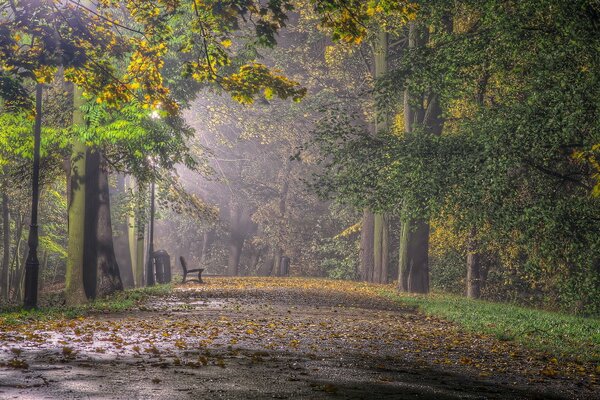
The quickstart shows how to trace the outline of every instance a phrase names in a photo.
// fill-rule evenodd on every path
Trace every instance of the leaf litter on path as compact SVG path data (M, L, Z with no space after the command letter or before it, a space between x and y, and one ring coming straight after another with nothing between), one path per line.
M380 296L381 285L312 279L246 278L208 278L206 284L179 285L170 296L152 298L134 310L110 314L99 313L73 319L59 319L0 327L0 398L195 398L201 396L229 398L398 398L443 399L474 398L597 398L598 372L595 365L559 360L554 356L528 350L514 343L479 334L467 333L453 324L434 317L427 317Z

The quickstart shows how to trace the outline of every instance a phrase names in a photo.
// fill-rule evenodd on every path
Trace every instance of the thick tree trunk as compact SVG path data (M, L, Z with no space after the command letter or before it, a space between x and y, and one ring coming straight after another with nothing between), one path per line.
M126 218L124 221L118 223L117 230L118 234L114 238L114 246L115 254L119 267L120 274L123 282L123 287L130 288L134 287L134 281L132 265L132 256L129 235L128 222ZM125 192L125 176L119 174L117 177L117 193L124 194Z
M86 184L86 155L87 149L83 142L76 139L72 147L70 166L68 201L68 240L65 295L67 304L72 305L84 303L87 299L85 292L83 275L84 265L84 242L86 198L85 194ZM83 103L82 90L74 87L74 102L73 121L74 125L84 125L84 120L80 108Z
M374 240L374 214L367 209L365 209L363 213L361 233L361 237L359 254L360 260L360 278L364 281L372 281L373 277L374 263L374 246L373 248Z
M84 244L83 278L85 294L88 299L95 299L97 295L98 274L97 269L98 247L98 243L96 235L97 229L98 195L100 159L100 155L97 150L88 148L86 152L86 164L85 211Z
M374 257L372 282L383 283L387 282L387 276L389 268L389 224L388 219L384 214L376 213L374 217L373 253ZM375 76L378 80L388 73L388 33L381 29L378 34L374 46L374 56ZM376 110L375 133L377 135L389 128L389 120L385 112L378 109Z
M6 192L7 189L5 185L2 197L2 206L3 228L2 230L3 234L3 250L2 269L0 279L0 292L5 300L8 300L9 296L9 274L10 252L10 223L9 200L8 194Z
M476 237L477 234L476 229L472 229L469 235L469 239L467 253L467 298L477 299L480 298L482 278L481 273L481 269L480 256L478 252L478 245Z
M404 225L400 237L399 289L405 291L416 293L427 293L429 289L429 267L428 263L429 239L430 228L427 220L420 220L412 221L408 220ZM404 98L404 124L406 133L412 133L415 126L420 125L430 133L437 135L442 134L443 124L442 112L439 102L439 97L434 93L414 95L405 89ZM413 48L426 45L428 39L427 30L418 27L415 21L409 23L409 48ZM411 100L417 96L423 99L420 106L415 106Z
M108 180L108 172L100 150L90 150L87 156L87 171L86 175L88 178L86 194L86 206L86 230L85 234L87 243L85 257L86 262L86 271L89 275L85 282L95 282L94 288L90 287L88 297L104 297L124 288L123 287L115 254L112 235L112 227L110 211L110 198ZM91 266L88 271L87 266ZM90 276L95 273L95 277ZM93 296L90 295L93 290Z
M428 259L429 237L430 230L428 222L423 220L419 220L414 222L413 228L409 234L408 259L408 271L407 288L409 293L429 293L429 270Z

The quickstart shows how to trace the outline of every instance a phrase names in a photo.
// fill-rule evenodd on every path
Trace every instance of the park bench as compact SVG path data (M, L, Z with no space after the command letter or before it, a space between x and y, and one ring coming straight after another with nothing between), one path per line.
M183 278L182 283L185 283L186 281L187 274L192 273L198 273L198 279L197 279L199 283L203 283L202 278L202 273L204 270L204 268L190 269L188 269L187 263L184 257L180 255L180 260L183 271Z

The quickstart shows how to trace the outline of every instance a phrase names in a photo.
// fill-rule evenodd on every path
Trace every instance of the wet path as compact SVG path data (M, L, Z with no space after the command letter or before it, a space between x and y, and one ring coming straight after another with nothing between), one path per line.
M145 399L149 398L182 399L212 398L245 399L264 398L413 399L597 398L588 371L572 375L569 369L551 374L541 373L554 366L545 355L531 353L515 345L479 335L465 334L449 323L417 314L377 295L377 288L349 283L327 283L305 280L245 279L214 278L205 285L180 286L171 297L153 299L135 310L118 314L98 314L74 320L58 320L0 332L0 398L97 399Z

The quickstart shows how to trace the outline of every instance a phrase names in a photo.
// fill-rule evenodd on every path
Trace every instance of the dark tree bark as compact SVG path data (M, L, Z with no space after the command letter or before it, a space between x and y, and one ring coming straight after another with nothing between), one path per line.
M409 234L407 290L411 293L429 293L429 271L428 258L429 238L430 228L428 222L423 220L419 220L414 222L413 228Z
M100 151L93 149L87 153L86 174L87 178L86 191L86 215L84 261L85 259L84 282L87 296L91 298L107 296L123 288L113 244L112 227L110 212L110 201L108 179L108 172Z

